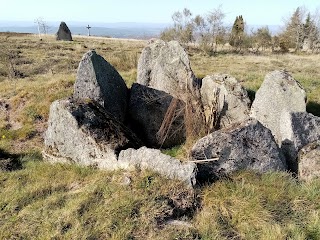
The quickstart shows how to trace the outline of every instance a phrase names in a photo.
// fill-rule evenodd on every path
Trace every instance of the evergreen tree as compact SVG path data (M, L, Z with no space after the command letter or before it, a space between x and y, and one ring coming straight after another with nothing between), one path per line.
M303 20L303 14L300 7L298 7L295 11L286 25L286 29L285 30L282 34L281 36L281 40L280 44L284 44L285 42L286 48L294 48L296 52L297 50L301 49L304 38L304 33Z
M233 25L230 38L229 44L234 47L238 49L239 48L241 48L243 42L244 32L244 21L242 15L238 16L237 16Z

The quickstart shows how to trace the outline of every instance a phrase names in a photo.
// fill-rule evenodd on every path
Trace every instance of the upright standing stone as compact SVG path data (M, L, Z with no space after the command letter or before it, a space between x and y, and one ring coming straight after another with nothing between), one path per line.
M186 99L191 96L194 97L199 97L199 93L197 80L190 66L188 55L181 45L176 41L172 41L168 43L161 40L157 40L145 48L143 50L138 63L137 83L166 92L173 96L186 102Z
M298 152L305 146L315 141L320 140L320 117L314 116L313 114L305 112L298 113L286 113L281 116L281 120L280 131L282 139L281 140L281 148L285 156L290 170L294 172L298 172Z
M65 22L61 22L57 33L56 34L56 40L72 41L72 36L71 32Z
M306 94L303 88L288 72L284 71L274 71L267 74L260 88L257 92L251 108L251 116L255 118L272 131L273 136L274 135L277 142L280 146L282 139L280 129L280 120L282 115L286 113L293 112L306 112Z
M101 104L104 108L118 120L123 122L125 117L127 104L127 92L128 90L124 81L120 75L115 68L102 57L92 50L86 53L83 57L79 65L76 81L74 87L74 93L73 95L74 99L91 99L96 101Z
M211 131L218 128L222 127L227 127L235 123L240 123L245 121L249 119L250 107L250 100L246 91L235 78L225 74L208 76L202 79L201 94L201 99L204 110L206 121L207 126Z

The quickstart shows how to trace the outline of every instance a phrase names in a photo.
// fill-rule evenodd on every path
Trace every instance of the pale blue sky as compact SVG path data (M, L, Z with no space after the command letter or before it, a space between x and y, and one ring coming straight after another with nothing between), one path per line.
M6 20L9 21L32 21L38 17L42 17L47 21L79 21L91 23L94 22L140 22L163 23L170 23L173 12L181 10L185 7L190 9L193 14L203 14L217 7L221 4L223 10L226 14L225 23L232 23L237 15L243 15L246 22L252 25L281 25L283 17L287 17L299 6L306 6L311 12L320 7L320 1L316 0L270 0L266 1L258 0L180 0L134 0L130 1L120 0L0 0L0 21Z

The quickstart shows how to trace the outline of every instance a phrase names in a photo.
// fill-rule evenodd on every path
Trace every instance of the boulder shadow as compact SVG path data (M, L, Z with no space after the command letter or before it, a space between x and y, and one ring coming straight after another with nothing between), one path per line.
M15 154L11 154L1 149L0 150L0 171L11 171L18 170L22 168L22 164L20 158L21 160L21 155Z
M247 93L249 98L251 102L250 108L255 98L256 93L257 92L251 89L247 88L246 89Z
M308 113L311 113L316 116L320 117L320 104L316 102L312 101L308 101L307 103L307 107L306 108Z

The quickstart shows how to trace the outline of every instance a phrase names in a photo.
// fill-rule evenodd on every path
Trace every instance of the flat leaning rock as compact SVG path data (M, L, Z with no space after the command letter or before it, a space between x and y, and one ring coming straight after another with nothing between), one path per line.
M174 179L179 180L186 183L190 187L196 184L196 175L197 169L196 164L192 163L181 163L180 161L162 153L160 150L143 147L136 149L129 149L121 151L118 158L119 164L123 169L138 168L144 170L148 169L158 173L167 177L170 179Z
M236 125L233 127L222 129L214 132L199 140L193 147L191 151L191 159L198 165L198 178L200 182L213 181L221 177L227 176L232 173L241 170L254 170L261 173L269 171L275 171L286 170L286 165L285 160L269 129L265 128L261 123L256 120L250 120L240 125Z
M44 139L45 147L43 154L44 158L52 162L74 163L86 166L91 166L111 170L118 169L117 154L123 149L141 147L140 143L133 133L116 120L98 104L94 102L76 101L68 99L53 102L50 108L48 127Z
M104 108L118 120L122 122L124 121L127 107L127 95L128 90L124 81L116 69L101 56L96 53L95 51L91 50L84 55L80 63L78 68L76 81L74 87L74 91L73 98L76 100L81 100L90 99L95 101L102 105Z
M169 94L140 84L134 83L132 86L130 93L130 98L128 108L128 116L131 129L145 142L148 147L157 147L170 148L176 145L182 144L185 140L186 133L185 128L185 105L183 101L175 98Z
M280 127L281 123L281 115L286 113L293 112L306 112L306 94L303 88L288 72L284 71L274 71L267 74L261 86L257 92L251 108L251 116L261 122L265 126L271 130L279 146L281 145L281 140L282 140Z

